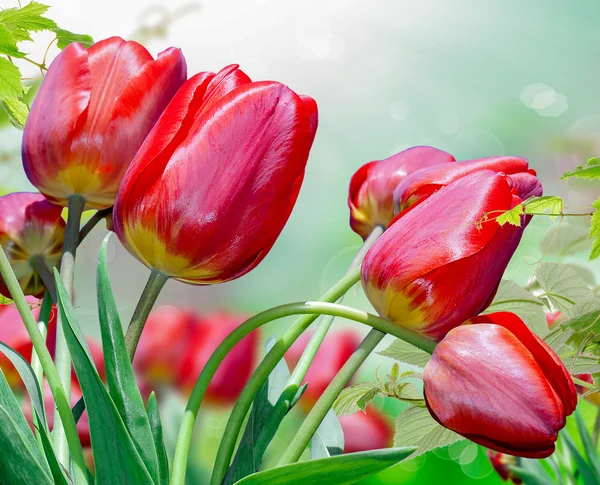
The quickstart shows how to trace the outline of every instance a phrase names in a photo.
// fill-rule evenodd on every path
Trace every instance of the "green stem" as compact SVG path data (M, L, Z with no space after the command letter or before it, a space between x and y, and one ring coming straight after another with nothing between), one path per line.
M30 265L40 278L42 281L47 291L46 294L49 294L53 302L57 301L56 287L55 283L54 278L50 270L46 264L43 256L39 255L35 255L30 258L29 263Z
M60 380L58 373L51 356L46 346L45 340L38 328L37 324L4 251L0 245L0 272L9 290L30 337L35 351L52 392L60 417L64 425L64 430L72 456L76 474L76 478L83 477L82 483L86 483L87 472L82 448L80 443L76 426L66 394Z
M90 219L81 229L79 233L79 242L83 241L99 222L104 219L112 213L112 207L106 209L98 210Z
M222 361L236 344L253 330L271 321L293 315L315 315L324 314L342 317L371 326L383 332L392 334L429 352L433 351L435 343L415 333L405 329L389 321L362 311L332 303L320 302L301 302L283 305L265 311L253 317L237 328L225 339L212 355L199 376L187 406L180 430L173 469L172 485L182 485L185 480L185 471L189 446L195 420L208 385ZM254 395L293 342L280 339L262 361L246 388L251 399L244 401L239 398L229 420L243 419L251 403ZM296 321L294 327L299 328L307 319L303 318ZM226 434L222 439L232 439ZM345 279L350 280L354 272ZM304 323L304 329L311 323Z
M600 407L597 411L595 422L594 424L592 441L595 448L597 449L598 445L598 442L600 434Z
M580 379L573 376L571 376L572 381L576 384L591 390L596 389L598 388L594 385Z
M161 291L169 277L156 270L152 270L146 285L138 302L126 333L125 339L126 347L130 359L132 362L146 322L149 315Z
M68 200L68 214L63 251L61 262L60 274L68 294L72 298L75 267L76 250L79 242L79 235L81 216L85 206L85 199L80 195L76 194L70 196ZM55 361L57 371L68 402L70 398L71 378L71 360L59 316L59 323L57 327ZM69 451L59 410L55 408L53 436L54 445L58 461L68 469L69 465Z
M281 466L297 462L308 445L312 437L342 391L366 359L385 336L386 334L374 328L369 333L360 345L337 374L326 389L310 412L300 428L286 451L279 461L277 466Z

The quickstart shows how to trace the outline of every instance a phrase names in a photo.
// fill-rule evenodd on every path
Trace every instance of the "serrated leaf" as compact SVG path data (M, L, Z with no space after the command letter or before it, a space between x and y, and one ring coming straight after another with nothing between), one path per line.
M594 260L600 256L600 197L591 205L595 210L591 218L589 237L593 240L592 244L592 248L589 259Z
M593 299L594 297L593 293L588 286L575 271L574 269L566 265L548 262L540 264L536 272L535 277L544 293L541 297L547 297L557 309L568 315L571 307L580 302Z
M17 28L23 30L36 32L44 30L52 30L57 27L54 21L43 16L43 15L50 7L33 1L28 4L20 8L8 8L0 11L0 23L3 23L8 29L12 30Z
M81 44L87 48L94 44L94 40L90 35L84 34L80 34L74 33L60 28L56 28L52 30L57 35L57 47L62 50L70 44L70 43L77 42Z
M314 460L342 454L344 449L344 434L340 423L333 409L330 409L316 431L311 440L310 460Z
M551 214L562 214L563 208L563 200L557 196L543 196L539 197L532 197L525 202L524 213L527 214L541 214L547 211Z
M0 295L0 306L5 305L14 305L14 304L13 300L2 295Z
M464 438L456 433L442 426L433 419L426 408L413 406L410 406L399 414L396 420L396 430L394 440L394 446L416 446L417 449L411 458L418 456L428 451L451 444Z
M423 396L412 383L402 383L397 391L398 395L398 399L409 402L414 401L423 401Z
M14 97L18 98L22 95L21 76L19 68L14 64L4 57L0 57L0 99L12 98Z
M6 113L11 124L18 129L23 130L29 113L29 109L26 103L24 102L22 97L6 97L0 101L4 110Z
M572 218L568 221L564 218L559 225L550 227L540 241L539 248L542 253L549 255L555 255L560 257L585 251L589 251L591 245L588 237L589 233L589 224L581 218Z
M566 326L561 325L553 328L544 338L545 343L551 347L555 352L559 353L573 335L574 331ZM567 350L573 350L567 346Z
M587 164L579 166L572 170L565 172L561 177L562 181L563 180L573 177L587 179L596 179L600 178L600 158L592 158L588 160Z
M110 232L104 239L99 252L97 275L97 295L100 325L108 385L111 397L140 456L150 476L158 483L159 472L157 455L147 413L139 390L137 386L131 362L127 352L121 323L113 293L108 272L107 253L108 242L111 235Z
M593 357L584 355L580 355L576 358L572 357L567 357L562 359L563 363L567 369L569 373L573 375L587 373L593 374L600 373L600 361L597 357Z
M500 215L496 217L496 222L501 226L507 223L516 226L521 227L521 216L524 212L523 205L518 203L516 206Z
M512 280L502 280L495 296L491 304L482 314L498 312L511 312L517 314L527 325L533 332L542 337L548 333L548 327L546 319L544 305L541 301L528 291L520 286Z
M277 485L306 484L349 485L376 474L398 463L411 455L415 448L391 448L346 454L318 460L313 460L275 468L251 475L239 481L235 485Z
M367 398L371 395L370 400L372 400L378 392L378 388L369 383L361 383L345 388L340 394L334 403L333 408L337 416L350 415L365 409L368 402L362 398ZM359 404L362 399L363 409Z
M16 40L12 32L4 25L0 23L0 53L5 55L17 58L22 58L25 54L19 51Z
M159 485L168 485L169 481L169 465L164 440L162 426L158 404L155 393L153 391L149 397L146 409L150 425L158 459L159 475Z
M422 368L428 363L431 358L430 354L400 339L395 339L387 348L379 352L377 354L391 358L397 361Z

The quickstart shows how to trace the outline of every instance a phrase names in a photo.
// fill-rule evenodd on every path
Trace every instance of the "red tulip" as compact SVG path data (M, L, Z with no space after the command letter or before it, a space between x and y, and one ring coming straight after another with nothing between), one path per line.
M154 60L145 48L136 42L126 42L117 36L96 43L88 49L77 43L70 44L52 62L34 102L24 130L22 152L25 171L29 179L51 202L65 206L69 195L80 194L87 200L86 208L106 208L112 206L123 175L141 144L161 113L186 79L186 65L181 50L173 48L167 49Z
M511 480L515 485L519 485L523 483L521 479L516 476L508 467L516 465L516 458L513 456L495 452L488 450L488 456L490 460L493 467L500 477L505 481Z
M600 408L600 391L595 391L585 396L585 400L594 405L595 406ZM588 373L574 375L575 377L583 381L593 385L594 381L592 374ZM575 386L576 390L579 395L584 395L591 390L587 388L576 384Z
M0 244L4 250L23 291L27 295L41 297L45 291L45 286L31 265L30 260L35 257L41 258L49 268L59 267L61 258L65 228L65 223L61 216L62 209L50 203L40 194L23 192L6 195L0 198ZM10 292L0 276L0 293L5 296L10 297Z
M365 239L377 225L387 227L394 217L393 193L397 185L411 173L422 168L455 161L453 156L443 151L427 146L418 146L400 152L384 160L370 162L360 167L351 179L348 200L348 205L350 209L350 225L355 232Z
M193 329L193 333L188 338L186 348L179 361L177 376L177 383L184 392L190 392L202 370L212 354L225 338L238 326L245 321L247 317L220 312L197 317ZM218 404L230 404L236 401L253 371L257 359L259 336L257 332L252 332L239 342L222 362L210 383L205 398L207 402Z
M170 277L193 284L212 284L234 279L253 269L267 254L285 225L295 203L304 175L305 167L317 126L317 106L311 98L298 95L282 84L275 82L253 82L234 64L217 73L201 73L188 80L165 111L135 157L125 176L117 197L113 221L115 231L128 250L148 267L156 269Z
M546 317L547 323L549 328L552 328L554 325L559 323L565 320L565 318L561 311L557 311L553 312L548 312L546 313Z
M536 176L535 170L529 168L527 160L523 158L503 156L504 157L492 157L481 159L427 167L411 174L399 183L394 192L394 201L397 212L404 210L425 199L442 187L446 186L459 179L475 172L486 170L490 170L508 175L509 182L514 193L524 200L532 196L540 196L542 192L542 187Z
M362 267L362 282L367 296L379 314L397 323L438 341L451 329L478 314L486 307L496 290L505 269L521 238L523 228L507 224L501 226L493 219L480 223L488 212L505 212L523 201L512 192L508 176L490 171L479 171L466 176L441 189L424 201L401 214L366 254Z
M360 344L360 339L354 332L346 330L339 330L328 334L317 352L307 373L303 384L309 384L299 402L300 407L308 412L323 393L332 380ZM294 368L312 337L311 333L305 332L290 348L285 355L285 359L290 368Z
M366 408L366 412L358 412L351 415L338 417L344 434L344 453L352 453L379 449L388 447L391 443L394 435L394 430L393 423L375 407L371 405Z
M423 373L425 401L432 416L442 425L479 444L499 452L530 458L544 458L553 453L558 433L566 424L566 417L573 412L577 404L577 396L573 382L558 356L514 314L501 312L477 317L466 324L451 330L437 346Z

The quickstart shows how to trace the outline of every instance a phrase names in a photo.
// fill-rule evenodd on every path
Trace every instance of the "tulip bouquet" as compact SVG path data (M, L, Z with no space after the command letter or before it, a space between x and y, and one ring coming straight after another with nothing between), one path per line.
M244 276L264 260L285 226L298 197L318 123L317 102L276 81L254 81L236 65L189 76L182 51L171 47L154 58L142 45L116 37L98 41L62 30L43 15L48 7L35 3L0 11L0 100L16 126L24 125L22 157L25 174L39 192L0 196L0 289L7 305L0 313L3 358L0 379L0 483L5 484L185 484L192 435L202 403L232 406L210 478L211 485L350 484L427 451L464 439L490 449L492 463L504 479L537 484L583 476L585 484L600 483L600 467L594 440L578 412L578 393L592 402L598 390L600 301L571 265L540 262L527 289L501 278L533 216L591 216L592 258L600 256L600 215L566 213L559 197L542 196L542 184L525 159L505 156L463 161L433 147L415 147L361 167L351 179L349 191L350 227L365 241L346 274L317 300L283 304L247 318L225 313L201 315L171 307L152 308L168 279L199 286L217 284ZM102 346L85 337L74 312L76 247L102 219L109 231L98 256L97 297ZM111 286L106 247L112 231L130 253L151 272L125 333ZM35 30L53 30L62 50L49 66L38 62L44 78L29 111L14 58L26 58L17 45ZM174 452L166 451L159 409L160 388L175 385L188 399ZM352 383L357 370L388 334L396 338L382 354L397 360L384 380ZM294 407L306 417L274 468L263 468L263 459L283 421ZM299 316L278 339L268 339L266 356L258 359L256 330L267 323L293 315ZM395 434L371 402L379 396L409 404L397 417ZM343 305L342 298L360 282L377 315ZM337 316L371 327L364 340L331 328ZM595 158L564 177L600 178L600 165ZM564 429L569 415L576 413L580 447ZM29 396L24 411L15 395L17 387ZM82 228L82 213L96 211ZM560 459L553 456L560 431Z

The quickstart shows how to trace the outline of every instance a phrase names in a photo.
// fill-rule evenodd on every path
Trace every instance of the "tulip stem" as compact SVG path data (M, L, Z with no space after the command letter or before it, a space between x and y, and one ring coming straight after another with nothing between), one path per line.
M132 362L145 325L148 317L161 291L169 277L156 270L152 270L148 280L136 307L125 336L126 348L130 359Z
M571 376L572 381L576 384L591 390L594 390L598 388L592 384L589 383L573 376Z
M45 262L44 257L40 255L35 255L30 258L29 263L34 270L40 278L46 288L46 294L50 297L52 301L56 303L57 299L56 291L56 287L53 276L50 270Z
M75 472L76 483L87 483L87 472L82 448L80 443L76 426L66 394L51 356L46 346L45 339L40 331L26 299L2 247L0 245L0 272L22 319L33 345L35 352L46 377L56 404L56 408L64 425L64 430L70 451L72 455Z
M593 430L593 444L595 449L597 449L600 435L600 407L597 411L596 417Z
M277 466L283 466L298 461L315 433L328 412L341 392L363 363L385 336L380 330L373 328L365 338L357 349L347 361L331 382L319 399L295 435L287 450L278 462Z
M83 241L99 222L104 219L112 213L112 207L106 209L98 210L90 219L81 229L79 233L79 242Z
M76 251L79 241L79 235L81 216L85 206L85 198L78 194L69 196L68 203L68 213L63 251L61 260L60 275L68 294L72 299L75 268ZM71 360L59 315L59 325L57 326L55 359L56 369L65 392L66 400L70 401L71 381ZM69 450L59 410L56 407L54 418L53 440L58 462L69 469Z

